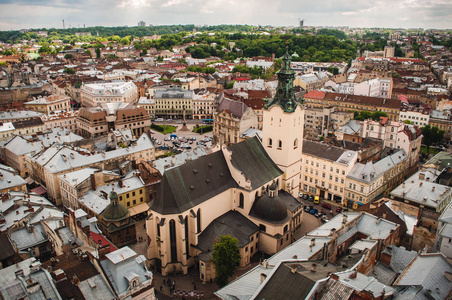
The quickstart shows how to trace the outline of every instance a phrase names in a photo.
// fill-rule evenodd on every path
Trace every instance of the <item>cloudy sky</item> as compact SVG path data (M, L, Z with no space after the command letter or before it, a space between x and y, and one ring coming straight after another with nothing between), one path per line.
M65 20L66 27L98 26L118 26L123 25L136 26L138 21L143 20L146 24L161 25L181 24L210 25L222 24L281 25L297 25L298 18L305 19L305 25L320 26L378 27L425 28L435 28L452 29L452 0L320 0L316 1L308 0L93 0L0 0L0 30L7 30L27 28L62 28L62 19Z

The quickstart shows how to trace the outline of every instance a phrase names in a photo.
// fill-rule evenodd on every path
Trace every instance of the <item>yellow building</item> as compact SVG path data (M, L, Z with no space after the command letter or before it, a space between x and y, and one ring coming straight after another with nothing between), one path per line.
M193 91L188 91L174 86L170 86L169 88L157 90L154 97L154 105L155 113L156 117L173 118L182 119L185 112L185 118L191 119L193 115Z
M52 95L47 97L40 97L28 102L24 103L26 108L34 111L41 112L47 115L52 112L59 111L71 111L70 98L65 95Z

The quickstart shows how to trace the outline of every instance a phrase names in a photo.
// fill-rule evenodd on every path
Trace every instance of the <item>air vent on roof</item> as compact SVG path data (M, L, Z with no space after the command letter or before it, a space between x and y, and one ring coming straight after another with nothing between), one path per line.
M193 173L195 174L199 172L198 171L197 169L193 169Z
M206 179L205 180L206 183L210 183L210 179L208 178Z
M196 187L193 185L191 185L190 188L192 190Z
M211 169L213 167L212 163L209 163L208 165Z
M221 178L222 177L225 175L222 173L219 174Z

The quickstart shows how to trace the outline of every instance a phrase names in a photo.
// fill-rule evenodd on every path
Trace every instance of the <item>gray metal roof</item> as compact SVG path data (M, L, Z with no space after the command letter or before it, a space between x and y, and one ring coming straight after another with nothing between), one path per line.
M395 285L401 285L405 286L414 285L422 285L424 294L429 296L427 298L436 299L446 299L447 295L452 291L452 285L448 278L447 279L444 272L452 273L452 266L445 258L442 254L422 254L416 258L406 270L405 272L401 274L394 284Z
M441 203L452 192L451 187L440 184L423 179L419 179L419 174L422 172L417 172L409 178L400 185L390 192L391 197L397 197L419 203L436 209Z
M128 247L124 247L106 255L107 259L101 261L101 264L107 276L118 295L120 295L128 291L129 287L129 282L127 278L130 277L131 272L135 273L138 279L141 284L146 283L152 280L152 273L146 270L142 264L137 261L143 261L138 258L136 253Z

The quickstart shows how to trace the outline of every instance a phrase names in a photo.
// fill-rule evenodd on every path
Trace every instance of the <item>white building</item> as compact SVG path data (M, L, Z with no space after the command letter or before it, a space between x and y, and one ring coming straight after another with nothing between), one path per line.
M407 106L403 106L400 111L399 117L399 121L402 121L409 120L411 123L420 127L427 125L429 123L431 108L421 107Z
M95 106L99 106L100 104L112 102L119 102L132 103L136 101L138 96L137 86L132 82L118 81L112 82L106 82L87 84L83 84L80 90L81 101L82 105L89 107Z

